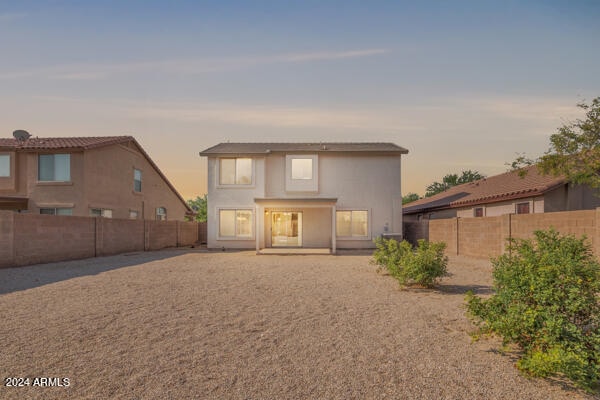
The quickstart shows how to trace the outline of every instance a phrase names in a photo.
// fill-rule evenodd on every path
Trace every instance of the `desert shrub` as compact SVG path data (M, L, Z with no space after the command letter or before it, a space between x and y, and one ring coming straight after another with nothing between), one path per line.
M375 241L376 249L373 255L373 259L376 264L385 269L404 286L413 284L429 287L434 286L441 277L447 275L447 264L448 260L444 253L446 247L445 243L434 243L423 240L418 240L418 245L414 250L410 243L405 240L399 242L393 239L386 239L379 237Z
M495 295L485 300L472 294L467 294L467 309L479 327L480 333L494 333L499 335L505 344L515 343L524 350L517 365L520 370L530 375L545 377L555 375L564 375L576 384L589 390L598 383L600 373L600 265L594 258L585 238L579 239L572 236L561 236L555 230L535 231L533 240L509 240L509 252L492 260Z

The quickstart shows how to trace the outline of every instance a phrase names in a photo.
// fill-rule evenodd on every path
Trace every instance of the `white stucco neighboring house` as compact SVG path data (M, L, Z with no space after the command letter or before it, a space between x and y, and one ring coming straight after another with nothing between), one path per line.
M208 158L208 248L225 248L254 249L258 252L267 248L329 248L333 254L338 249L373 248L373 238L386 233L402 232L401 155L409 153L406 149L392 143L220 143L201 152L200 155Z

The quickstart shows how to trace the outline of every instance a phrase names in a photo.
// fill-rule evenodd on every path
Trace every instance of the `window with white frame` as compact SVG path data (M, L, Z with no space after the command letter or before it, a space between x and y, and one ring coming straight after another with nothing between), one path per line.
M167 220L167 209L164 207L157 207L156 210L156 220L163 221Z
M318 155L304 154L295 155L293 154L286 155L285 188L287 192L318 192Z
M98 208L91 208L90 211L90 216L97 217L112 218L113 216L113 211L112 209Z
M253 234L253 214L252 210L242 209L221 209L219 212L219 236L225 238L239 238L244 239L251 238Z
M10 155L6 154L2 154L4 155L0 155L0 177L9 177L11 176L10 165Z
M252 162L252 158L219 158L219 185L250 185L253 183Z
M60 215L71 216L73 211L72 208L40 208L40 214L47 215Z
M71 180L70 171L70 154L40 154L38 157L38 181L61 181L67 182Z
M369 236L368 231L368 210L340 210L336 212L336 236L341 237L366 238Z
M313 158L292 158L291 163L291 176L293 180L308 180L313 179Z
M135 169L134 170L134 191L137 192L141 192L142 190L142 174L141 170Z
M139 212L136 210L130 210L129 213L129 218L132 219L138 219L139 215Z

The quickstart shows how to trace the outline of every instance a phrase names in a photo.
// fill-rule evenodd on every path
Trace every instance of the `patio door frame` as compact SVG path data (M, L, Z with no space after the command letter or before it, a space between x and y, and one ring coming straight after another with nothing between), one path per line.
M278 211L271 211L271 247L284 248L299 248L303 247L303 211ZM297 245L281 244L276 244L274 229L276 214L298 214L297 222L298 224L297 231L298 235L297 237ZM290 225L292 222L292 217L289 220ZM291 226L288 228L293 229Z

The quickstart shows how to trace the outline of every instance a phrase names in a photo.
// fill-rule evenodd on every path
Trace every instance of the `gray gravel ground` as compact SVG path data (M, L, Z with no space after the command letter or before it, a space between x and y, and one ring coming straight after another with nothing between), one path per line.
M366 253L344 253L338 256L257 256L250 252L214 253L180 250L168 250L144 253L0 270L0 355L1 399L380 399L579 399L592 398L559 382L526 379L514 367L514 358L496 352L499 343L493 339L473 343L468 333L473 329L464 314L464 291L471 289L483 294L490 293L490 263L463 258L451 258L451 274L437 290L400 290L393 278L377 273ZM69 387L4 387L5 377L69 377Z

